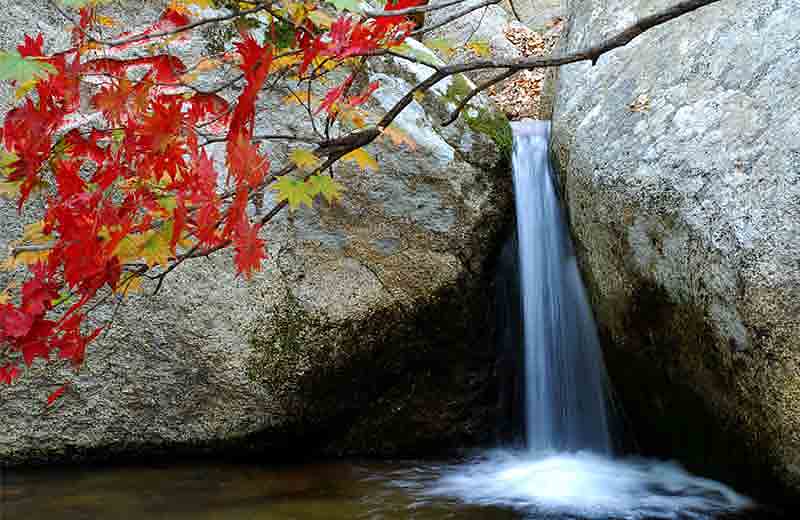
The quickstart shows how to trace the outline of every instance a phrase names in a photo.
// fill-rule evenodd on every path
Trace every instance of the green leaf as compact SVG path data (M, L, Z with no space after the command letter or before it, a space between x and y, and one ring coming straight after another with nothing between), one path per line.
M344 186L337 182L327 175L314 175L309 178L307 182L312 186L312 194L315 196L321 194L330 205L340 199L341 199L341 192L345 190Z
M286 49L291 47L294 42L295 34L295 30L294 25L287 21L279 19L274 19L274 25L265 27L264 32L265 40L270 41L274 44L277 49Z
M455 53L455 49L452 41L445 38L435 38L424 41L425 45L430 48L438 51L447 58L449 58Z
M277 191L279 201L286 200L291 209L297 209L302 203L311 208L313 203L312 196L313 186L309 183L297 180L288 176L284 176L270 187L272 190Z
M35 78L46 78L48 74L57 74L57 69L50 64L31 57L23 57L16 51L8 52L4 51L0 51L0 80L12 80L17 82L23 84Z
M363 9L361 0L328 0L328 3L334 5L338 11L347 11L355 13L361 13Z

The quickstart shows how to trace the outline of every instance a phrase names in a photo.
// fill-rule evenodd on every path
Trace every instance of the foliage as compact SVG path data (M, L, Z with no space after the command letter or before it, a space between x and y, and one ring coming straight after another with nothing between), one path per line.
M45 201L44 218L24 230L4 268L27 270L24 282L0 292L0 383L11 383L37 359L82 367L87 347L107 326L90 318L90 310L110 297L119 300L140 289L143 277L158 281L158 288L166 275L184 261L231 247L236 268L243 277L252 277L267 256L260 229L284 205L336 204L345 188L331 177L335 160L352 161L363 169L378 170L378 163L361 147L382 133L374 132L366 141L335 147L331 129L343 121L356 130L366 125L362 106L379 85L375 82L356 92L366 57L403 44L414 24L403 16L371 18L359 14L360 2L334 0L335 11L315 3L174 0L152 26L105 41L96 35L114 22L101 14L102 2L95 0L60 0L61 7L77 9L78 23L72 30L72 48L47 54L43 36L29 37L13 52L0 52L0 78L17 86L19 102L5 117L0 136L0 193L16 199L20 212L36 193ZM282 80L320 85L339 69L349 71L342 83L330 85L321 100L306 96L296 100L324 118L326 130L316 151L293 140L288 166L273 166L268 149L254 132L259 95ZM223 52L188 64L169 51L169 45L185 37L201 8L221 8L220 22L232 23L236 40ZM225 68L240 70L238 78L213 89L202 89L192 84L200 74ZM252 204L268 188L276 192L279 205L263 213ZM214 160L207 147L216 142L225 143L224 169ZM68 381L49 396L48 405L66 393ZM386 9L414 6L417 0L401 0ZM384 127L394 142L403 142L400 133Z

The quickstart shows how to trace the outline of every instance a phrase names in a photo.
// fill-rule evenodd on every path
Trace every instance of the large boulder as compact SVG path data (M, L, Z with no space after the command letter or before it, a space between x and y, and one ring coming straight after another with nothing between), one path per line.
M800 97L800 5L796 2L722 1L646 33L624 48L603 56L595 66L585 63L563 67L558 74L553 121L553 148L559 167L571 223L604 342L612 382L641 447L648 453L680 458L693 469L728 480L757 495L796 501L800 495L800 202L800 116L795 108ZM645 0L571 0L565 52L595 43L665 5Z
M471 86L460 76L411 103L396 122L414 143L397 146L385 137L366 148L380 163L378 172L361 172L351 163L340 164L335 173L347 190L342 204L283 213L264 228L270 256L262 271L249 283L236 276L230 256L221 254L192 262L173 272L157 295L133 299L118 311L112 326L91 348L79 375L36 363L16 385L0 388L0 455L4 462L24 463L147 453L230 448L263 452L272 459L322 454L417 455L477 443L490 436L495 419L493 371L494 348L489 338L487 294L491 260L510 215L510 185L504 157L494 142L508 142L508 122L488 105L478 103L468 118L442 130L438 121L453 109L452 82ZM50 50L67 46L63 20L46 0L25 3L0 0L0 43L10 49L27 33L43 31ZM386 59L369 73L382 82L368 108L377 118L422 75L431 73L423 66ZM281 102L289 93L280 89L264 93L258 132L310 134L312 130L304 110ZM114 16L132 27L158 14L159 2L121 4ZM0 206L0 246L4 249L20 232L20 220L10 200ZM175 53L189 58L220 42L211 35L173 44ZM53 409L44 409L46 395L68 378L72 381L69 392ZM269 147L271 161L279 166L287 157L286 143ZM99 317L110 317L113 308L100 307Z

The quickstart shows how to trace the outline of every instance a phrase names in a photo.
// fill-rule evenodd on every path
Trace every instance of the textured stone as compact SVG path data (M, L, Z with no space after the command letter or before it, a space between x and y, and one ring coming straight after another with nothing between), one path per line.
M553 119L554 153L559 164L570 217L593 298L613 381L640 443L647 452L679 457L694 469L729 479L753 493L796 500L800 493L800 187L800 119L795 108L800 97L800 5L796 2L723 1L661 26L600 59L597 65L573 64L559 70ZM569 4L569 27L563 50L571 51L590 45L663 6L663 2L628 0L572 0Z
M133 299L120 309L112 327L92 346L79 376L38 363L17 384L0 390L0 457L7 462L32 462L168 451L188 451L227 447L265 452L271 459L316 453L417 454L475 443L489 435L493 421L492 364L494 353L485 331L488 266L510 212L509 178L491 137L477 133L462 121L442 130L437 121L453 107L444 88L413 102L397 123L416 141L416 150L396 146L384 138L366 148L381 164L378 172L360 172L351 162L339 165L335 174L348 189L341 204L283 213L264 228L270 258L250 283L235 275L231 258L226 253L192 262L173 272L158 295ZM0 0L0 43L10 49L27 33L44 32L48 50L67 45L63 21L46 0L25 3ZM280 90L263 94L257 132L312 134L310 124L301 108L281 106L288 93ZM386 59L370 73L383 83L368 107L375 121L415 76L408 66ZM159 2L122 3L115 16L131 29L156 15ZM0 204L0 233L3 249L21 230L12 201ZM201 37L174 44L173 53L187 58L224 43ZM68 394L53 411L43 409L47 393L67 378L73 380ZM273 165L285 163L288 149L284 143L268 148ZM100 307L99 318L109 318L113 309ZM266 208L275 202L266 195Z

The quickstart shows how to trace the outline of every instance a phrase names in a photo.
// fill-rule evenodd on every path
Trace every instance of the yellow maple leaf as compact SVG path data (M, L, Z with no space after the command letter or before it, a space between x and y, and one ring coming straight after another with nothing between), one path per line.
M367 112L361 109L357 108L351 108L341 112L341 118L353 124L357 128L363 128L366 126L366 122Z
M48 242L52 240L52 237L44 233L44 220L39 220L39 221L29 224L24 227L23 234L21 241L24 243L40 244Z
M22 181L14 181L12 182L0 182L0 196L10 199L15 199L19 194L19 189Z
M50 253L50 249L42 249L32 251L24 250L13 253L4 261L0 265L0 270L5 271L9 271L21 265L30 265L46 261Z
M355 161L361 169L364 170L370 169L377 172L379 168L377 161L367 152L363 148L359 148L343 156L344 161Z
M314 153L308 150L299 148L292 151L289 155L289 159L300 169L306 171L312 171L319 166L320 160Z
M479 56L488 56L491 54L490 49L490 45L488 41L470 41L465 46Z
M270 72L274 72L279 70L283 70L293 66L302 61L302 54L292 54L279 57L273 60L270 66Z
M95 18L96 22L101 25L108 27L112 27L116 26L117 22L114 19L107 16L101 15L96 15Z
M308 18L318 27L330 28L334 22L333 18L328 15L324 12L320 10L315 10L308 13Z
M291 93L284 98L283 97L283 102L290 105L297 104L308 104L314 99L314 95L309 95L307 91L301 92Z
M192 7L205 8L213 7L213 0L172 0L170 4L169 8L183 14L192 14Z
M149 267L157 265L164 267L168 264L171 252L170 247L170 241L165 232L167 225L158 230L151 230L141 235L140 247L138 253L141 258L146 262Z
M132 273L130 275L118 284L114 291L117 294L124 296L135 293L142 293L142 277L136 274Z

